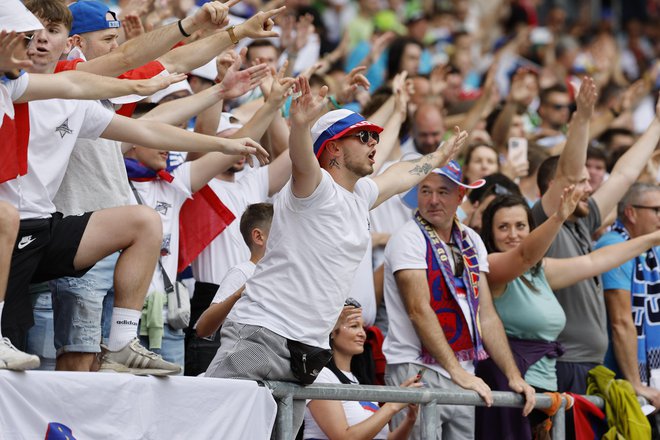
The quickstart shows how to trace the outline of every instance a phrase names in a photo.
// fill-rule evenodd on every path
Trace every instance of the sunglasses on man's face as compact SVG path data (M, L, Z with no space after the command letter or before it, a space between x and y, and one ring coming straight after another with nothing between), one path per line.
M378 144L379 140L379 133L372 131L362 130L358 132L348 135L358 137L361 143L364 144L368 144L370 138L373 138Z

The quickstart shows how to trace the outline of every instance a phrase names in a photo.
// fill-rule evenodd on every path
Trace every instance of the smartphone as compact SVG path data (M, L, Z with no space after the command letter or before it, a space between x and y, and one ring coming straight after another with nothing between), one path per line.
M420 382L426 370L426 368L421 368L418 373L416 377L415 383L416 382Z
M528 142L526 138L522 137L511 137L508 141L508 146L507 161L514 164L525 162L528 160Z

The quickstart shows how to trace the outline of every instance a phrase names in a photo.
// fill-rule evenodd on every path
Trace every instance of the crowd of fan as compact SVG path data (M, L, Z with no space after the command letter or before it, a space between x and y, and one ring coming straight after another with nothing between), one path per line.
M525 0L468 1L334 0L124 1L2 0L0 14L0 153L0 368L115 372L339 383L366 383L476 391L490 407L493 390L514 391L526 397L524 410L439 406L438 438L543 438L548 414L533 409L536 392L587 393L604 377L627 379L632 392L660 409L660 116L660 10L651 2L628 2L618 11L589 9L590 1L571 4ZM304 438L422 438L417 407L367 402L296 401L294 424L304 424ZM652 415L634 435L658 435Z

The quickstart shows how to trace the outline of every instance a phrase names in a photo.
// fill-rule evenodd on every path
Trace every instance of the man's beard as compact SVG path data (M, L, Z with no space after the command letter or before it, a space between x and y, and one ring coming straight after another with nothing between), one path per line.
M578 203L573 213L574 216L578 218L583 218L588 216L589 214L589 206L587 201Z

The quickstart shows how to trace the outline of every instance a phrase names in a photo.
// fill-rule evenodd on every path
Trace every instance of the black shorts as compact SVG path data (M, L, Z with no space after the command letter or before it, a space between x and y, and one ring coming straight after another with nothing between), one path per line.
M22 334L34 324L28 287L32 283L41 282L66 276L79 277L85 274L91 267L80 270L74 269L74 261L79 245L92 213L90 212L81 215L63 217L62 213L55 213L50 219L34 219L22 220L13 252L5 302L2 318L2 333L19 346L23 345L23 341L13 339L22 339ZM12 334L20 337L12 338Z

